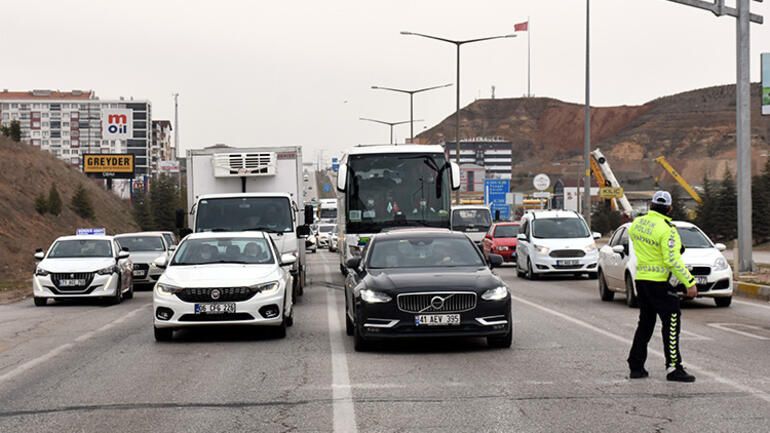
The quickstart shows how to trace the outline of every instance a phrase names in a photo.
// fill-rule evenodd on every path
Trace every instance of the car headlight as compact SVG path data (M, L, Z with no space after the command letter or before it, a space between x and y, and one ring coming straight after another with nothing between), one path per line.
M541 254L542 255L546 255L550 252L550 248L548 248L548 247L535 244L533 246L537 253Z
M111 265L113 266L106 267L102 269L97 270L96 273L99 275L110 275L114 273L119 273L120 271L117 265Z
M364 289L360 291L360 296L363 301L367 303L386 303L391 301L392 299L390 296L384 293L368 289Z
M258 293L265 295L271 295L277 293L280 287L279 281L274 281L266 283L262 283L248 287L252 290Z
M183 288L163 283L157 283L156 286L157 292L164 295L171 295L182 292L184 290Z
M38 267L35 272L35 276L46 276L50 275L50 272Z
M481 296L482 299L488 301L498 301L503 300L507 298L509 294L509 289L505 286L501 286L485 291Z
M496 249L498 251L508 251L510 248L507 246L497 246Z
M720 257L715 260L713 267L713 271L723 271L728 269L729 267L728 262L722 257Z
M594 252L597 248L595 242L584 247L583 250L585 253L589 253Z

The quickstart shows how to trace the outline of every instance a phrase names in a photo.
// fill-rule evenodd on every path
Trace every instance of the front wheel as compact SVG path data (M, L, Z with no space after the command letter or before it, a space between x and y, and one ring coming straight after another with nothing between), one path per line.
M634 288L634 284L632 279L630 275L626 275L625 281L626 289L626 303L629 308L636 308L638 305L638 303Z
M527 269L526 278L530 280L535 280L539 277L534 273L531 261L528 257L527 262Z
M122 283L120 278L119 277L115 291L116 292L114 296L113 296L108 299L108 303L111 305L117 305L121 303L123 298L122 289Z
M716 306L721 308L728 307L731 305L732 297L716 297L718 298L714 298L714 299Z
M124 294L123 295L123 299L132 299L134 296L134 286L133 282L129 282L129 290Z
M606 282L606 279L602 271L599 271L598 276L598 281L599 291L600 297L602 301L609 302L614 299L614 292L610 290Z

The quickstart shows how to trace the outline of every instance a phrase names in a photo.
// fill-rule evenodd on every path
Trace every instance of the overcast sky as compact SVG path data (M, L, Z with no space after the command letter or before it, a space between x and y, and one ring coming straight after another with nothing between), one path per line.
M180 127L182 148L199 148L220 142L235 146L304 145L305 159L315 160L319 149L325 149L327 156L358 143L385 143L389 138L388 127L357 120L362 116L394 121L408 120L408 96L369 89L370 85L415 88L455 82L455 52L451 44L398 34L402 29L457 39L512 33L514 24L531 18L533 94L583 103L585 4L584 0L391 0L374 2L367 0L217 0L24 0L2 5L0 87L11 89L94 89L101 98L125 96L152 100L154 119L173 119L173 92L180 92ZM657 97L695 88L735 82L735 20L662 0L592 0L592 103L604 106L642 103ZM461 104L488 97L493 85L498 98L523 96L526 92L527 33L519 33L519 37L464 46L462 53ZM416 125L416 131L435 125L454 111L455 89L447 88L415 97L415 117L426 121ZM769 25L752 25L752 81L760 79L759 53L770 50ZM768 4L751 2L755 12L770 15ZM398 142L409 136L407 125L395 129Z

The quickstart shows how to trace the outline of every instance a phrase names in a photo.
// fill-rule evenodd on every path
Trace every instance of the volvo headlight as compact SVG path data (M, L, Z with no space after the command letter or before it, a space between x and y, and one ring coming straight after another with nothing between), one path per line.
M501 286L485 291L481 296L482 299L488 301L498 301L503 300L507 298L509 294L509 289L505 286Z
M715 260L713 267L713 271L722 271L727 270L729 266L727 262L723 257L720 257Z
M597 248L595 243L591 243L583 248L583 251L588 254L596 250Z
M110 275L114 273L119 273L119 269L117 265L111 265L111 266L100 269L95 272L99 275Z
M277 293L280 287L279 281L274 281L266 283L262 283L255 285L249 287L250 289L255 291L258 293L265 295L271 295Z
M35 272L35 275L38 276L46 276L50 275L50 272L41 268L38 267Z
M180 287L175 286L168 284L162 283L158 283L156 286L158 293L165 295L171 295L182 292L184 289Z
M548 248L548 247L535 244L533 246L537 253L541 254L542 255L546 255L550 252L550 248Z
M391 301L392 299L390 296L384 293L368 289L364 289L360 291L360 295L362 300L367 303L386 303Z

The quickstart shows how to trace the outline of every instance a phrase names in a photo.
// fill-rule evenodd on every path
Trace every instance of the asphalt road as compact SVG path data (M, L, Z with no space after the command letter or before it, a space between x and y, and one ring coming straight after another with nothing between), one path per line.
M371 353L354 353L351 338L344 335L342 282L335 255L321 252L311 256L311 284L296 311L296 321L285 340L276 340L257 330L198 330L179 333L173 343L154 343L151 326L150 292L144 292L118 306L58 304L36 309L30 300L0 307L0 432L341 432L718 432L770 432L770 304L738 300L729 309L716 309L710 301L689 302L684 311L683 361L698 378L695 384L666 383L658 338L650 346L649 379L628 381L625 361L637 312L626 307L620 294L613 303L600 302L595 281L562 279L531 282L517 279L510 267L497 271L510 283L514 296L515 341L512 350L488 349L481 339L416 341L383 345Z

